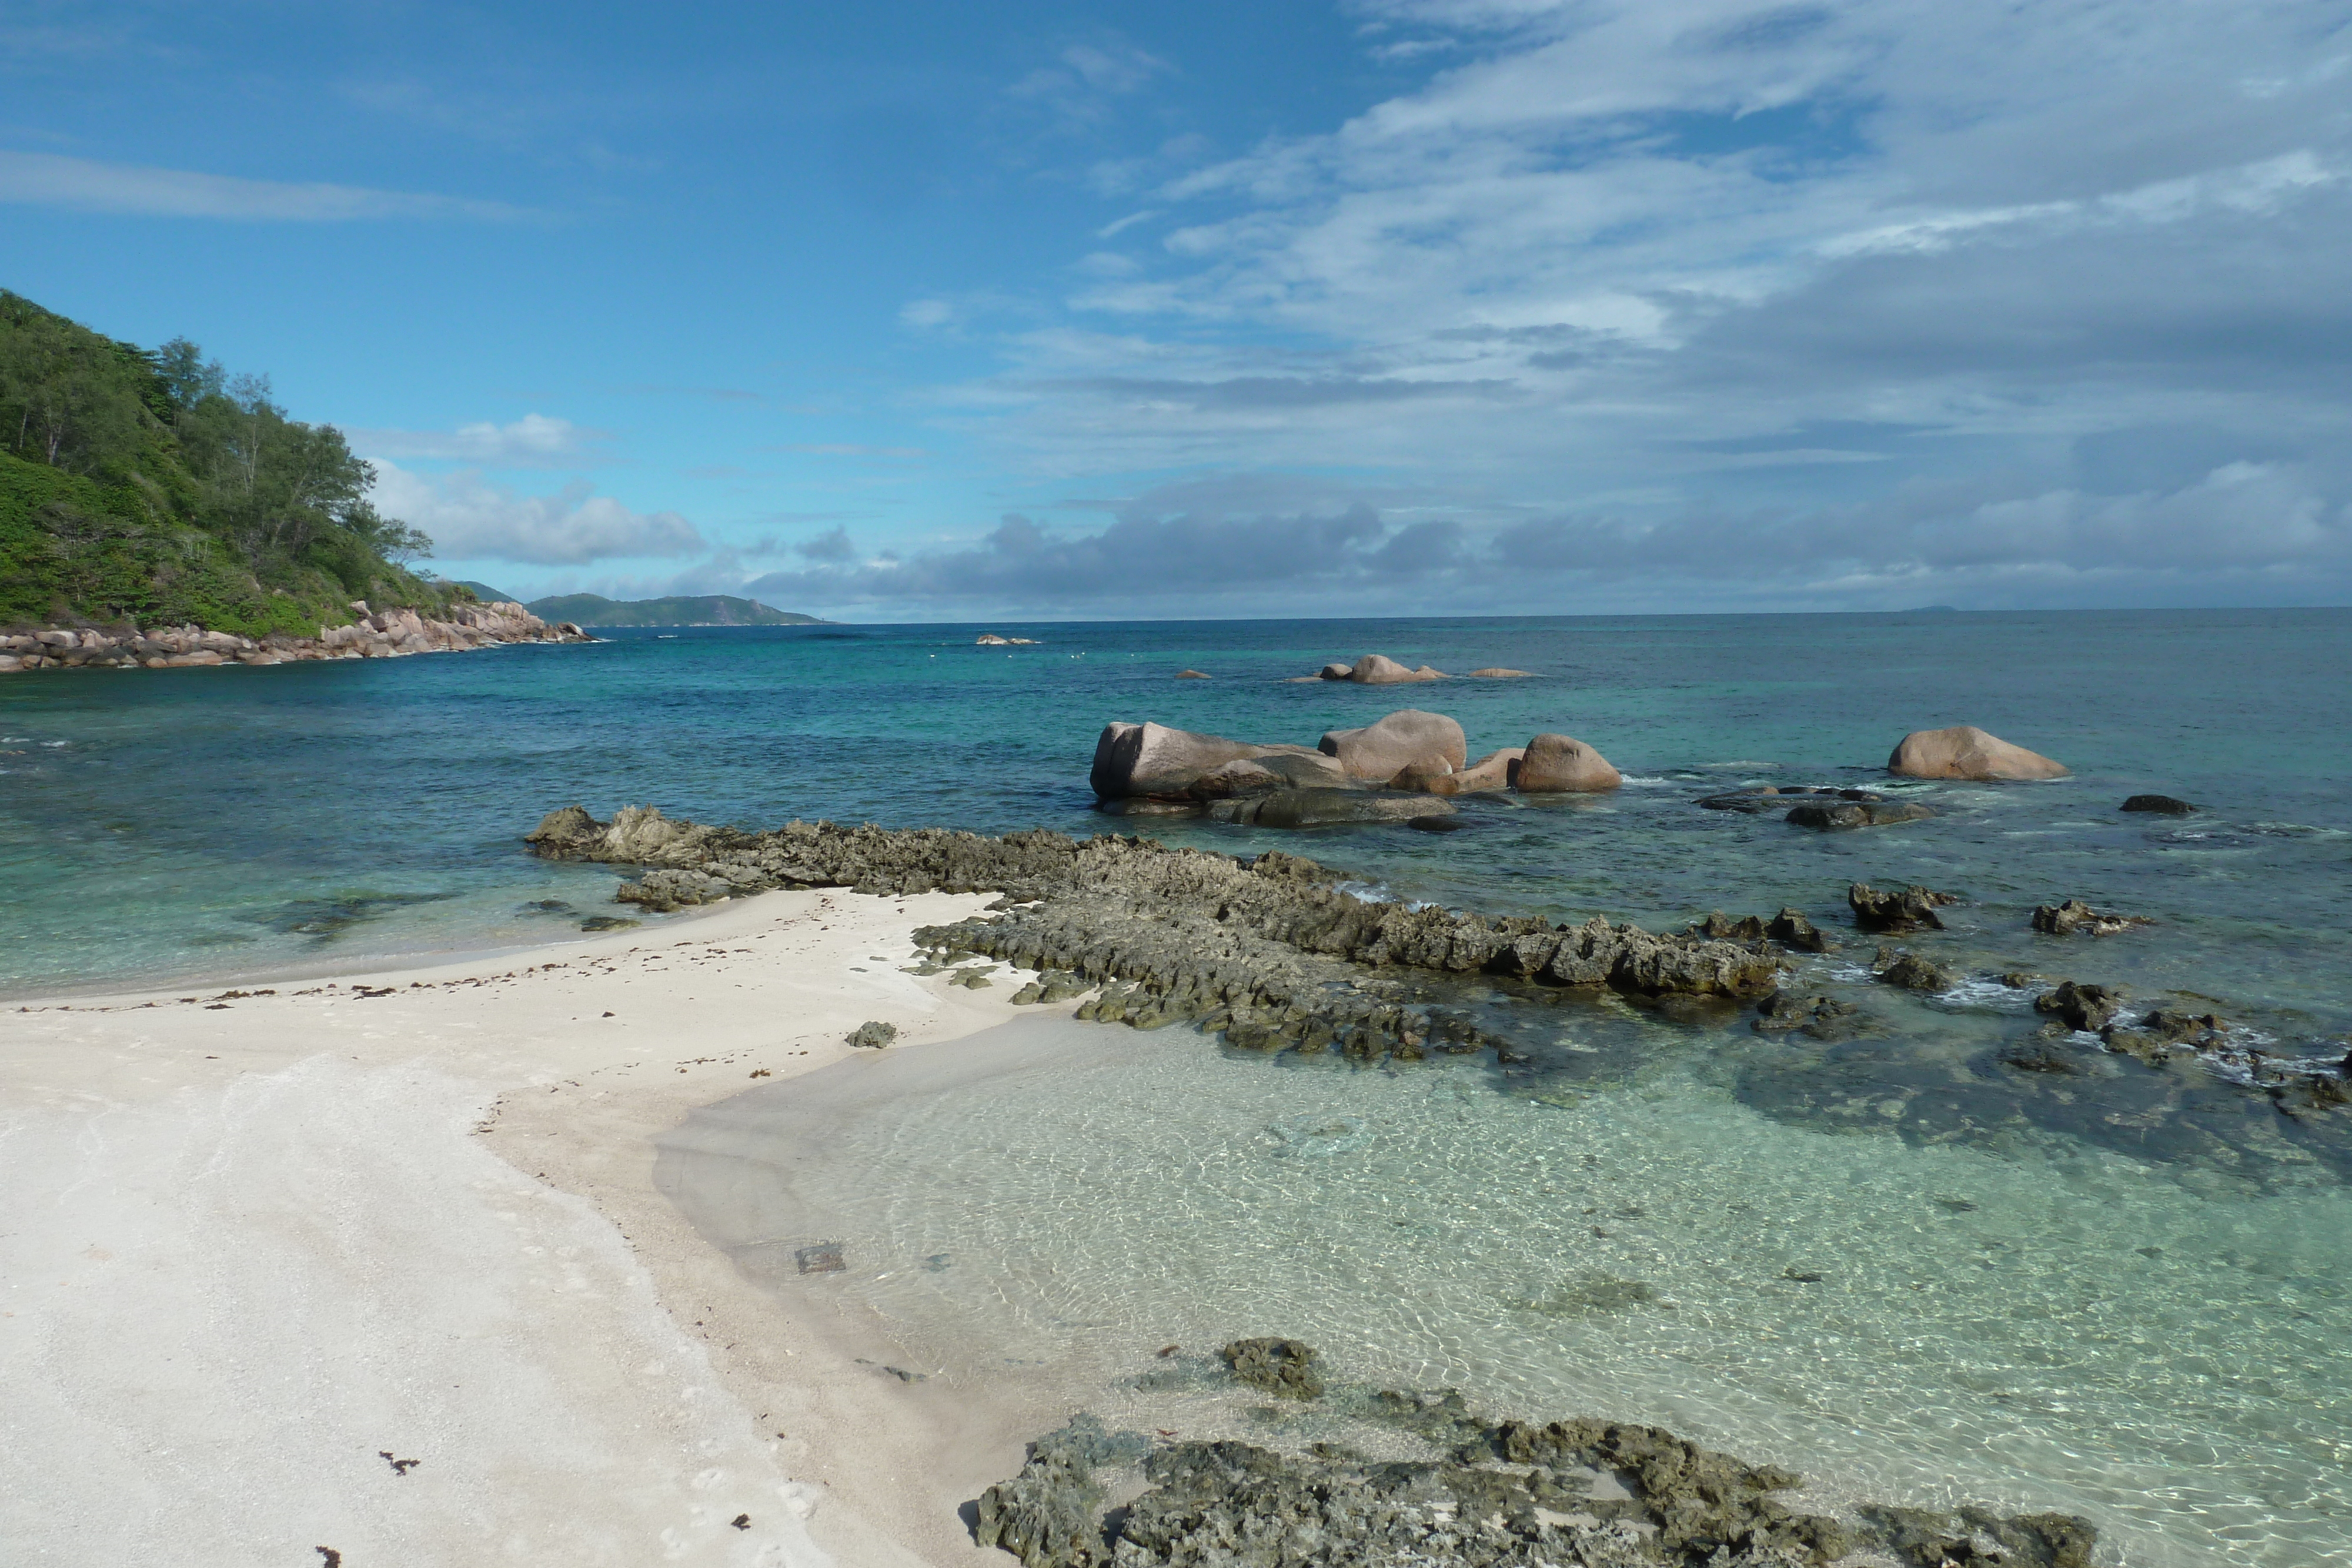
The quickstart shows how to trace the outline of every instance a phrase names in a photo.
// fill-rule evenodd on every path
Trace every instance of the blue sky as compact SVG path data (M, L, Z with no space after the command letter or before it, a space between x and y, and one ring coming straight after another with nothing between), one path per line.
M380 467L379 503L435 536L438 569L520 591L736 591L841 619L2344 603L2352 597L2352 5L2052 0L2032 5L1387 0L1167 5L486 6L16 0L0 13L0 282L119 338L192 337L235 369L266 370L295 414L339 424Z

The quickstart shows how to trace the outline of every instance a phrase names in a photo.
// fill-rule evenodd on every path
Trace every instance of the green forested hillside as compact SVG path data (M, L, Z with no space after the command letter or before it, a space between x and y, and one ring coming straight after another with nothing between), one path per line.
M425 581L404 568L430 547L421 533L377 514L366 497L374 476L333 427L293 422L271 399L266 378L227 375L184 339L151 350L107 339L14 294L0 289L0 622L188 624L257 637L275 632L315 635L320 625L348 623L353 599L433 613L465 591Z

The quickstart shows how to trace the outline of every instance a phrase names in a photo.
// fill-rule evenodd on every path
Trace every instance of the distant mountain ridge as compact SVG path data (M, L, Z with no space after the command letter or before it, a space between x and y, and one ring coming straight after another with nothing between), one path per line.
M821 618L777 610L749 599L722 595L671 597L634 601L616 601L592 593L542 598L527 605L532 613L551 623L568 622L583 626L625 627L680 627L824 624Z

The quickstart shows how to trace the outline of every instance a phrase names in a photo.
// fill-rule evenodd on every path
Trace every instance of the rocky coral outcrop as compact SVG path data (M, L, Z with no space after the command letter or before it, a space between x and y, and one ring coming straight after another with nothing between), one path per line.
M2049 1512L2007 1515L1969 1506L1948 1512L1864 1504L1848 1520L1798 1510L1783 1499L1804 1485L1797 1473L1709 1450L1661 1427L1588 1418L1539 1423L1481 1417L1454 1391L1400 1392L1346 1383L1318 1390L1321 1429L1370 1440L1417 1442L1429 1458L1374 1461L1352 1443L1322 1439L1299 1451L1242 1442L1110 1431L1089 1414L1032 1443L1019 1475L985 1490L977 1506L977 1537L1035 1568L1359 1568L1365 1564L1456 1568L1812 1568L1861 1552L1881 1553L1910 1568L2000 1563L2015 1568L2089 1568L2098 1531L2080 1517ZM1314 1355L1294 1341L1238 1342L1278 1345ZM1255 1363L1227 1356L1239 1378ZM1133 1493L1132 1503L1111 1510L1110 1497Z
M2083 935L2100 936L2112 935L2151 924L2147 917L2100 913L2083 901L2071 899L2055 905L2038 905L2031 917L2032 928L2040 933L2059 936Z
M1712 794L1695 802L1703 809L1756 815L1779 809L1793 800L1804 804L1840 802L1877 803L1885 800L1885 796L1870 790L1813 787L1758 786Z
M426 619L409 608L372 612L364 601L352 603L358 618L344 626L321 626L316 638L276 634L258 640L192 626L146 628L48 628L0 636L0 673L56 668L182 668L228 664L268 665L300 661L399 656L412 653L451 652L511 643L593 641L580 628L568 622L550 625L516 602L461 603L451 606L447 619Z
M1896 746L1886 763L1889 773L1916 778L1979 780L2038 780L2068 777L2071 771L2063 764L2008 742L1971 725L1907 734Z
M1743 944L1593 921L1557 926L1537 917L1495 917L1357 897L1338 874L1307 859L1270 852L1252 861L1106 834L1082 841L1044 831L992 838L945 830L896 831L798 822L761 834L669 820L653 809L625 809L606 824L575 806L549 813L527 841L548 858L635 865L672 900L787 887L839 886L867 893L992 892L1004 894L994 915L917 933L927 951L995 958L1028 970L1066 972L1108 987L1108 1020L1147 1027L1188 1020L1251 1050L1339 1051L1364 1059L1476 1050L1490 1044L1468 1010L1388 998L1358 985L1367 972L1500 976L1546 986L1606 988L1640 998L1691 995L1750 999L1775 988L1783 960ZM1423 812L1443 804L1423 797L1387 797Z
M1936 910L1958 902L1958 895L1914 884L1899 890L1882 892L1866 883L1857 883L1848 887L1847 900L1858 930L1874 934L1901 934L1923 929L1938 930L1945 928Z

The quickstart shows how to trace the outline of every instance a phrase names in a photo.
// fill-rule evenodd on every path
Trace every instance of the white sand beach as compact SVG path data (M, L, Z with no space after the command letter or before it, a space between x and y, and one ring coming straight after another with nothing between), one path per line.
M1004 1561L974 1547L950 1504L1019 1467L1020 1441L1010 1428L940 1440L949 1398L833 1351L699 1239L653 1188L653 1136L763 1074L779 1081L853 1055L843 1037L866 1019L893 1022L906 1043L949 1039L1013 1018L1009 985L974 991L901 973L913 927L963 917L982 898L774 892L677 921L512 954L352 976L17 1003L0 1018L0 1448L11 1457L0 1503L0 1557L13 1564L902 1564Z

